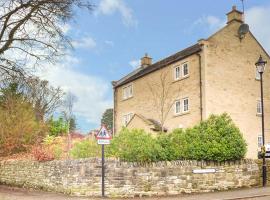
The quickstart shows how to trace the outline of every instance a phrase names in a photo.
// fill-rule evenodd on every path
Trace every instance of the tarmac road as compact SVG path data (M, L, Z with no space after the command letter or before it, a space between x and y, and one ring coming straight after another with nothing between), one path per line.
M270 186L265 188L252 188L246 189L236 190L221 192L209 193L190 195L181 195L169 197L162 197L140 198L132 198L132 200L270 200ZM72 197L61 194L52 193L37 191L15 188L4 186L0 186L0 200L101 200L101 198L94 198L76 197Z

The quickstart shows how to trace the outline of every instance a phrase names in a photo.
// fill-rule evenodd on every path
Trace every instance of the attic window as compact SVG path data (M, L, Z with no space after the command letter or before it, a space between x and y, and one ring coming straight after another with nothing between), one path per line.
M132 97L133 95L133 85L131 84L123 88L123 98L124 100Z

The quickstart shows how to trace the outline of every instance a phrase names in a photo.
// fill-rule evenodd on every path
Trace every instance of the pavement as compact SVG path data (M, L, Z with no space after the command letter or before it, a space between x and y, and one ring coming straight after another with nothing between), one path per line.
M187 194L174 196L164 197L160 197L138 198L132 198L132 200L270 200L270 187L261 188L248 188L244 189L234 190L219 192L208 193L198 194ZM29 190L18 188L4 186L0 186L0 200L101 200L101 198L79 197L73 197L62 194L60 194L45 192Z

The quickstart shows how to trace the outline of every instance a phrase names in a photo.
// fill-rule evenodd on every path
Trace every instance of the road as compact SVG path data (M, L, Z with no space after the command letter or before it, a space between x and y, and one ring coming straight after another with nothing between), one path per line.
M209 193L190 195L182 195L171 197L162 197L140 198L132 198L132 200L270 200L270 187L265 188L259 188L245 189L229 191L221 192ZM96 198L72 197L61 194L50 193L46 192L35 191L17 188L13 188L5 186L0 186L0 200L91 200L101 200L100 198Z

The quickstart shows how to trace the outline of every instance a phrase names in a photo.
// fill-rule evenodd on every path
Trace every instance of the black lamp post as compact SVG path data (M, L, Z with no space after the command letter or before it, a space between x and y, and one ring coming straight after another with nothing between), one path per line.
M261 97L262 121L262 139L263 145L261 150L263 161L262 171L263 181L263 187L267 186L266 185L267 179L267 172L265 156L266 151L265 146L265 142L264 125L264 110L263 93L263 76L262 76L265 69L266 64L267 62L263 60L262 56L260 56L258 61L255 63L258 73L259 71L260 77L260 81Z

